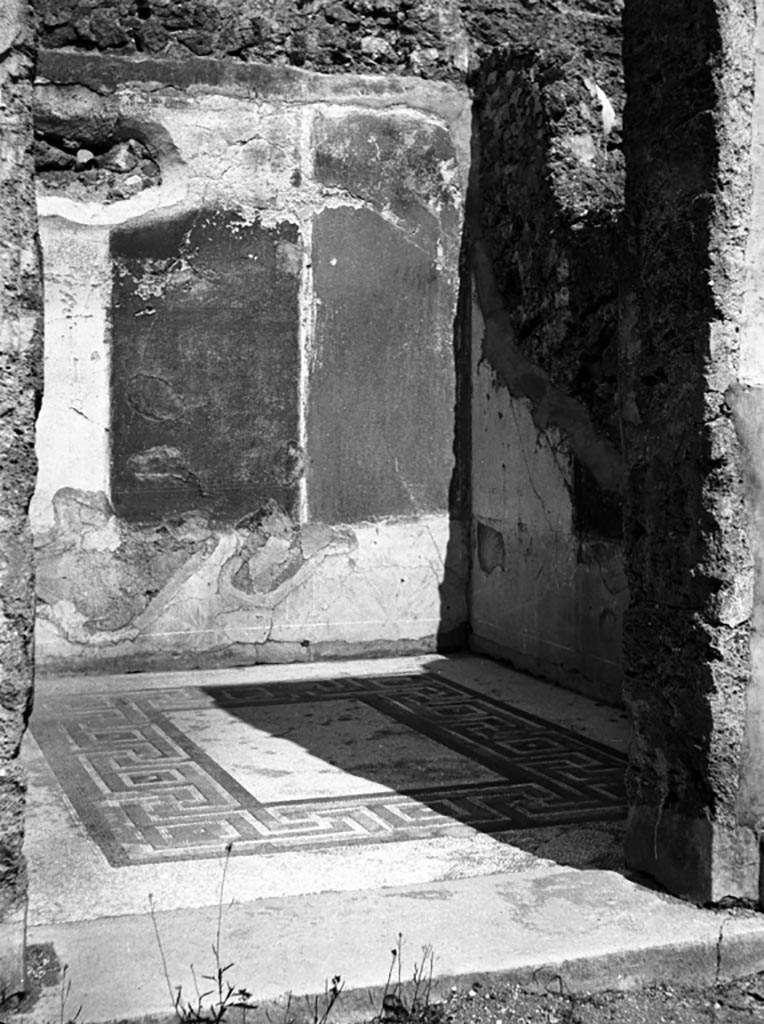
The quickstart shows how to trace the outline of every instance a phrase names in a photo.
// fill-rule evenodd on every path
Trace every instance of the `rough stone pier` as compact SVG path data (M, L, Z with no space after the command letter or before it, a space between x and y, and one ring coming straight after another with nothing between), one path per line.
M22 846L24 832L25 776L19 764L20 745L31 707L33 671L32 658L34 607L32 535L27 513L35 481L34 421L41 388L42 326L42 291L34 189L32 90L34 43L27 4L10 2L0 12L0 993L16 991L24 985L24 953L27 895L27 882Z

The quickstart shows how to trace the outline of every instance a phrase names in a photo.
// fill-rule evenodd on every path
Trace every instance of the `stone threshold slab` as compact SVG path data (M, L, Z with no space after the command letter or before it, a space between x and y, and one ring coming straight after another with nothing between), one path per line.
M330 977L340 973L347 987L330 1019L338 1023L370 1019L379 1009L392 949L401 933L403 977L410 980L414 964L422 962L422 946L434 947L434 998L456 985L470 986L474 981L512 981L540 990L584 991L629 988L656 982L706 984L741 976L761 968L764 957L764 916L755 913L704 910L651 890L611 872L570 870L539 877L499 875L393 888L270 899L223 906L221 952L231 982L252 992L259 1008L246 1016L249 1022L284 1019L285 993L291 992L290 1016L311 1021L313 1012L302 994L323 994ZM66 1009L70 1015L82 1004L82 1019L92 1022L145 1019L168 1020L173 1016L151 917L146 914L61 925L36 926L30 930L30 943L52 943L59 961L67 964L72 986ZM172 988L180 984L188 997L194 992L190 964L198 975L211 974L218 912L215 907L155 913ZM36 1024L60 1017L60 988L46 988L34 1008L19 1018L19 1024Z

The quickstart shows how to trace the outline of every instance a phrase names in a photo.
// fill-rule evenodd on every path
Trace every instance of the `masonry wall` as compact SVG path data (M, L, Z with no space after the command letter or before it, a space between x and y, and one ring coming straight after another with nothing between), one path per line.
M764 788L761 784L761 774L764 763L764 577L761 570L764 564L764 385L764 191L764 26L764 19L758 16L754 41L756 57L753 75L752 129L750 197L750 226L746 242L743 267L744 293L741 314L740 349L738 383L727 395L741 444L746 500L746 539L750 548L744 555L752 602L751 619L750 670L745 693L745 721L743 739L743 754L736 808L738 820L759 834L764 820ZM760 883L759 902L764 904L764 890Z
M23 990L26 907L26 876L22 851L26 779L16 760L32 703L32 637L34 614L32 543L27 511L34 483L34 420L40 387L41 327L40 274L35 215L32 149L32 79L34 50L29 5L13 0L0 9L0 249L0 547L0 849L0 1000Z
M196 58L177 63L44 52L37 95L37 149L46 288L46 391L39 424L40 475L32 510L38 547L38 663L59 670L290 661L358 653L405 652L458 644L465 619L465 559L454 448L457 375L454 328L469 125L468 96L452 85L389 77L319 76L290 68L234 66Z
M614 12L611 21L587 47L574 31L541 45L502 50L483 62L477 78L470 233L473 238L472 267L476 283L473 306L472 484L472 562L470 601L473 647L610 702L621 701L621 623L628 596L622 556L622 499L625 480L617 383L618 273L623 186L621 127L623 89Z
M679 1L655 5L629 0L625 23L627 198L630 258L624 276L621 389L633 413L626 425L630 477L625 540L631 599L625 618L626 698L634 727L628 782L630 804L627 855L631 864L654 875L671 890L702 900L758 896L760 808L751 787L761 790L762 757L757 739L760 667L751 657L760 615L760 387L754 310L760 305L760 281L754 258L761 225L752 220L751 144L753 117L754 14L750 4L706 2L689 9Z
M196 56L213 57L234 62L255 62L292 65L331 74L349 71L411 74L432 79L458 79L467 70L468 42L456 0L223 0L182 0L170 4L163 0L36 0L35 6L39 16L41 45L50 49L73 48L126 56L158 56L178 60Z

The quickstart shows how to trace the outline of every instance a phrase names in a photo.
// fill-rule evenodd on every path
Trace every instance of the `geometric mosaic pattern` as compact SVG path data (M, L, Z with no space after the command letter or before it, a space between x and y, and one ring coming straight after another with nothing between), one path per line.
M221 856L228 841L233 841L233 855L425 838L457 832L467 826L487 832L624 817L624 757L616 751L458 684L430 675L418 675L166 689L53 697L37 701L32 730L78 817L113 866ZM303 800L259 801L169 719L172 712L212 708L256 710L259 706L315 703L340 699L358 701L496 774L486 781L426 785L394 792Z

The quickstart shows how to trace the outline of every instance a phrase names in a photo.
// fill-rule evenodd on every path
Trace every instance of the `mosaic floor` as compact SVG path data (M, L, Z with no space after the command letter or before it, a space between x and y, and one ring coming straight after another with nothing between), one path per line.
M623 754L462 684L430 674L208 686L203 685L39 696L31 729L77 817L114 868L222 856L228 841L238 855L331 848L453 835L470 828L489 833L622 818L625 813Z

